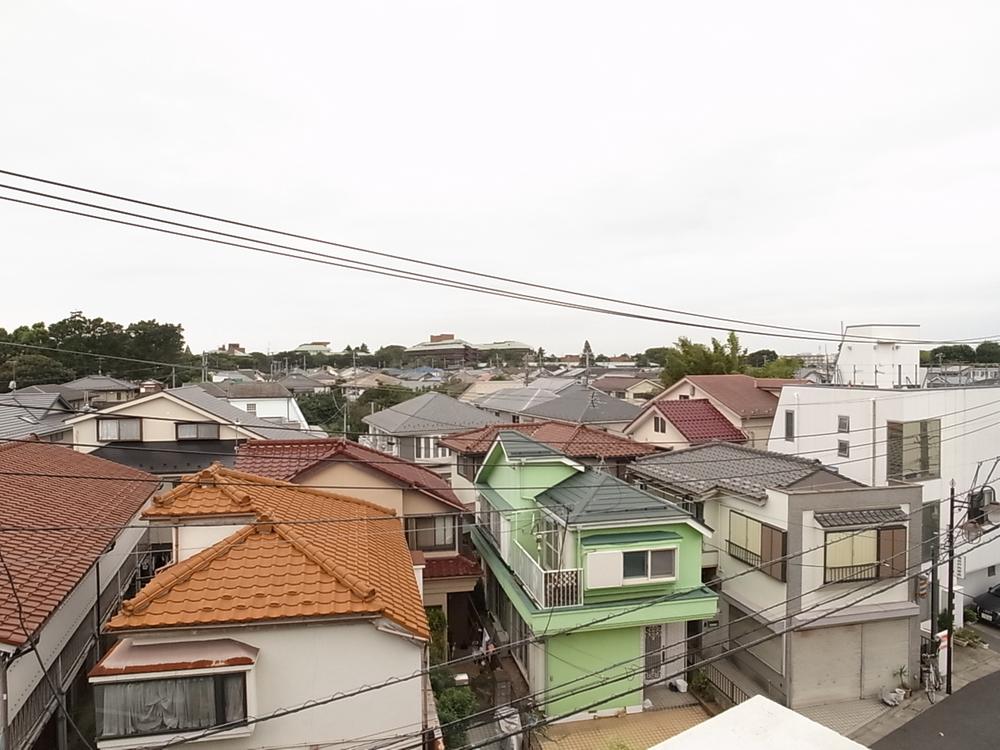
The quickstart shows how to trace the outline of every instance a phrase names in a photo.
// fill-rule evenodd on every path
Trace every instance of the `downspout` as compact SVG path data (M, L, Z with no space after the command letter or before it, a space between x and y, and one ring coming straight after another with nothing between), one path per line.
M876 460L877 440L876 436L877 432L877 399L872 398L871 402L872 410L871 442L872 448L871 471L871 486L874 487L876 480ZM888 451L888 439L886 445Z

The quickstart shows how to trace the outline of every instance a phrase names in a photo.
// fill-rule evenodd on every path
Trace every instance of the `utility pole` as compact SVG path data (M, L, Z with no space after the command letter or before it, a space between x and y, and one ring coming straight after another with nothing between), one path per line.
M526 388L529 383L529 358L527 353L526 353L523 360L525 369L524 378L524 384Z
M932 506L933 526L931 538L931 579L930 606L931 636L935 638L938 631L938 617L940 609L939 602L939 535L940 524L939 515L939 505L935 502Z
M176 369L175 367L171 367L171 388L176 388Z
M202 354L202 373L201 371L202 382L207 382L208 378L207 356L207 352L203 351Z
M950 483L949 510L948 539L948 622L946 695L952 695L952 687L953 657L954 649L953 639L954 621L954 573L955 551L954 535L955 493L955 481L953 478Z

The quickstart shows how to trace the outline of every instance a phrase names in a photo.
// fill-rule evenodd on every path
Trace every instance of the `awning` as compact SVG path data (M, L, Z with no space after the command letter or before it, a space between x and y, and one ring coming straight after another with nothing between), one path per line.
M819 525L825 528L864 526L875 526L893 523L904 523L908 520L908 516L899 506L890 508L855 510L814 512L814 518Z
M105 678L119 675L205 669L236 666L251 666L256 663L258 648L232 639L218 639L173 643L137 644L133 638L124 638L113 647L89 673L90 678Z

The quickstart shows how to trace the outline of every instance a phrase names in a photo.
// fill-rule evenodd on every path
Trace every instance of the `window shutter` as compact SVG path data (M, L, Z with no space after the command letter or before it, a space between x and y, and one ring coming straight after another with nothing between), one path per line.
M880 560L879 577L900 577L905 575L907 566L906 533L906 528L888 528L879 530L879 556Z
M610 551L606 552L589 552L586 557L586 582L587 588L601 588L620 587L623 583L622 553L617 551Z
M761 525L761 553L762 571L771 576L781 581L785 581L785 563L782 559L785 554L785 547L786 533L776 528L766 525Z

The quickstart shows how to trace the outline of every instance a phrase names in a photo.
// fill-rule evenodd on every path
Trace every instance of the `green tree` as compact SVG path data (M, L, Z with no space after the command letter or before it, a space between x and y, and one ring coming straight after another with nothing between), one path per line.
M761 378L792 378L797 370L803 366L802 360L797 357L780 357L769 361L764 366L747 368L747 374Z
M662 367L666 365L668 354L672 347L654 347L648 349L643 353L649 365L656 365Z
M993 341L984 341L978 345L975 351L977 361L983 363L1000 363L1000 343Z
M397 345L387 345L381 347L374 352L373 357L376 364L380 367L388 367L397 368L402 367L404 359L405 346Z
M744 351L735 332L731 332L724 343L712 338L710 347L703 344L693 342L686 337L680 337L674 346L665 349L663 372L661 378L665 386L669 386L688 375L739 373L744 371Z
M750 367L764 367L767 363L778 359L778 355L774 350L768 349L760 349L746 355L746 364Z
M476 711L476 697L468 686L446 688L436 698L436 705L439 718L443 728L444 739L446 748L458 748L466 744L467 718Z
M952 363L967 363L976 361L976 351L971 346L965 345L947 345L933 348L930 353L931 363L936 364L940 361L945 364Z
M16 381L16 387L21 388L32 385L52 383L63 383L74 379L74 371L50 357L38 354L19 354L5 361L0 367L0 390L7 391L10 381Z
M296 400L309 425L317 425L331 432L342 431L342 409L343 397L333 392L326 392L322 393L308 393L297 396Z

